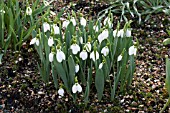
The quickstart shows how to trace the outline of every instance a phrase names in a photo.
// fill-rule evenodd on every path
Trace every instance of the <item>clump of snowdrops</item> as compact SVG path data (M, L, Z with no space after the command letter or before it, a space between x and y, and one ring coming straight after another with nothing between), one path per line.
M78 94L81 93L83 96L85 101L88 102L89 98L90 92L93 92L92 85L95 85L97 92L98 99L101 100L104 92L106 88L110 89L111 99L113 100L115 96L118 86L120 86L120 92L122 92L131 84L133 76L135 69L135 57L137 50L137 48L133 41L131 34L131 30L130 25L131 21L127 22L121 30L119 22L114 30L113 27L113 18L111 13L103 20L98 20L96 21L87 19L82 13L78 14L78 17L73 11L71 16L70 14L66 19L61 18L61 14L57 16L52 20L47 16L42 23L42 27L38 31L34 31L32 41L31 39L30 45L34 44L34 46L38 53L41 60L40 64L38 66L42 79L46 82L49 82L49 76L52 75L56 89L58 90L58 94L59 98L63 98L66 91L71 97L72 95L74 102L76 99ZM105 83L109 83L109 87L105 87Z

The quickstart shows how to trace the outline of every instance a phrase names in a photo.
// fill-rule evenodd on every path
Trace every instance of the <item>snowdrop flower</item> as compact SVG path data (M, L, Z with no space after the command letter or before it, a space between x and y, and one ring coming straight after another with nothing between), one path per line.
M45 1L44 0L44 5L47 6L50 4L49 2Z
M97 33L99 31L99 27L97 26L93 26L93 28Z
M122 60L122 56L121 53L118 57L117 62L118 60L118 62Z
M43 25L44 32L47 32L49 30L50 32L50 25L46 22L44 22Z
M102 69L103 65L103 63L100 63L99 68L100 69Z
M79 65L77 63L75 66L75 72L77 73L79 70Z
M82 88L80 84L79 83L75 83L72 87L72 91L73 93L82 92Z
M62 25L63 28L67 28L67 27L69 24L70 23L69 20L65 20Z
M53 38L50 36L48 40L48 45L51 47L54 43Z
M73 54L75 55L76 54L80 51L80 49L79 45L75 44L72 44L70 48L71 49Z
M85 27L87 22L86 23L86 19L82 17L80 17L80 24Z
M60 30L58 26L56 25L58 24L54 24L53 26L54 34L60 34Z
M91 58L94 62L99 59L99 53L97 51L93 51L90 55L90 60Z
M5 13L5 11L4 10L0 10L0 13Z
M32 13L32 9L29 7L27 7L26 10L26 15L31 15Z
M113 31L113 37L117 37L115 36L119 37L118 34L119 36L118 31L117 29Z
M129 53L128 51L129 55L134 55L132 54L136 55L137 49L137 47L136 49L134 45L129 48Z
M79 54L81 55L79 55L82 60L86 60L88 56L87 52L84 50Z
M73 26L76 26L76 21L74 17L73 16L70 20L73 24Z
M105 56L107 56L109 52L109 48L106 46L102 48L101 53Z
M123 38L124 34L124 30L122 28L120 31L119 29L117 36Z
M54 53L51 52L49 55L49 61L52 62L53 62L53 59Z
M109 37L109 33L107 29L105 29L100 35L99 33L98 40L100 44L103 40L107 39L108 35Z
M65 61L65 56L64 52L59 49L57 49L56 58L59 63L61 63L64 59Z
M35 42L38 47L39 45L39 39L37 38L33 38L30 43L30 45L35 44Z
M127 37L131 37L131 29L127 29L126 34Z
M61 88L58 90L59 97L60 99L63 95L64 97L64 90L65 89Z
M88 41L85 45L85 49L89 52L91 51L91 43L89 42Z
M80 36L79 40L82 45L83 43L83 38L81 37Z
M111 18L106 17L108 18L105 18L104 23L104 25L108 24L110 29L113 25L110 19Z

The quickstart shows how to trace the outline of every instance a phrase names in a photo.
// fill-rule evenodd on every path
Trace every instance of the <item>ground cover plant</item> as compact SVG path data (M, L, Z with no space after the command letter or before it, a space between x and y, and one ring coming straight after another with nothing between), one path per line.
M89 8L87 2L82 2L84 4L83 8L80 4L81 2L75 2L68 4L64 4L64 2L53 2L49 3L45 1L41 2L37 0L36 2L49 7L47 11L43 11L36 17L41 17L40 18L36 25L27 38L22 43L19 48L20 51L14 51L14 46L10 45L10 41L8 49L4 55L2 60L0 77L0 90L1 88L0 96L1 100L0 109L5 112L89 112L158 112L161 110L168 113L168 104L165 104L168 97L168 62L166 68L166 75L165 72L164 56L168 54L167 47L163 47L163 40L168 37L169 17L163 13L156 15L151 14L149 19L145 21L146 16L141 18L142 25L138 19L133 20L133 18L127 16L127 22L123 20L122 12L118 13L115 13L108 9L102 18L92 18L87 14L90 9L100 8L100 2L89 2L95 6ZM32 14L32 5L30 1L30 6L25 7L23 11L31 15ZM62 7L63 10L56 9L53 7ZM153 4L155 8L157 5L163 5L157 2L157 4ZM143 1L148 4L153 1ZM74 11L79 7L82 7L78 11ZM30 28L29 23L26 27ZM94 12L98 12L98 10L93 10ZM138 2L134 5L138 6ZM4 50L3 46L0 50ZM166 84L166 88L165 90L164 84ZM88 11L84 9L87 7ZM122 22L118 23L120 19ZM166 62L169 61L167 57Z

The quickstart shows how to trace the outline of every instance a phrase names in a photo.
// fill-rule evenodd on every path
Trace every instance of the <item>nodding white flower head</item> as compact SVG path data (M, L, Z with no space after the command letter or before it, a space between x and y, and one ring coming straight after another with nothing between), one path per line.
M51 52L49 55L49 61L52 62L53 62L53 59L54 53Z
M58 26L56 25L58 24L53 24L54 35L55 34L60 34L60 30Z
M91 50L91 44L92 43L88 42L85 44L85 48L87 52L90 52Z
M103 40L107 39L108 35L109 37L109 33L108 29L103 30L105 31L101 31L103 32L99 34L98 39L98 40L100 44Z
M123 38L124 36L124 30L122 29L121 28L118 32L117 36Z
M30 45L35 44L35 42L38 47L39 45L39 39L37 38L33 38L30 43Z
M32 9L29 7L27 7L26 10L26 15L32 15Z
M100 63L99 68L100 69L102 69L103 65L103 63Z
M99 59L99 53L97 51L93 51L90 55L90 60L91 58L94 62Z
M87 22L85 18L81 17L80 18L80 24L85 27Z
M126 37L131 37L131 29L130 28L126 30Z
M95 31L96 32L100 31L99 30L98 24L97 26L93 26L93 28Z
M52 37L50 36L48 40L48 45L51 47L54 43L54 41Z
M65 89L61 88L58 90L59 98L60 98L64 96L64 90Z
M83 43L83 38L81 37L80 36L79 40L82 45Z
M44 5L47 6L49 6L50 3L48 1L44 1Z
M118 62L122 60L122 55L120 54L117 59Z
M68 24L69 26L70 21L69 20L65 20L62 25L63 28L67 28Z
M106 46L102 48L101 53L105 56L107 56L109 53L109 48Z
M76 26L76 21L74 17L73 16L70 20L73 24L73 26Z
M77 63L75 66L75 72L78 73L79 69L79 65Z
M4 10L0 10L0 13L5 13L5 11Z
M82 88L80 84L79 83L75 83L72 87L72 91L73 93L82 92Z
M65 61L65 56L64 52L59 49L57 49L56 58L59 63L61 63L64 59Z
M110 29L113 25L110 18L106 17L108 18L105 18L104 23L104 25L108 24Z
M71 49L73 54L75 55L76 54L80 51L80 49L79 45L75 44L72 44L70 48Z
M129 53L128 51L129 55L136 55L137 49L137 47L136 49L134 45L129 48Z
M114 39L116 36L119 37L118 35L121 35L119 34L118 34L118 30L117 29L113 31L113 35Z
M82 60L86 60L88 56L87 52L84 50L79 54L81 55L79 55Z
M46 22L44 22L43 25L44 32L50 31L50 25Z

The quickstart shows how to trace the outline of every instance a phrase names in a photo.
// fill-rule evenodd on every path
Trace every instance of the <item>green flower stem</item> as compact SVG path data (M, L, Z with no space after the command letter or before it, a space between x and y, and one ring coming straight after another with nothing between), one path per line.
M163 112L166 108L167 107L170 105L170 96L168 100L166 103L163 108L160 112L160 113L164 113Z

